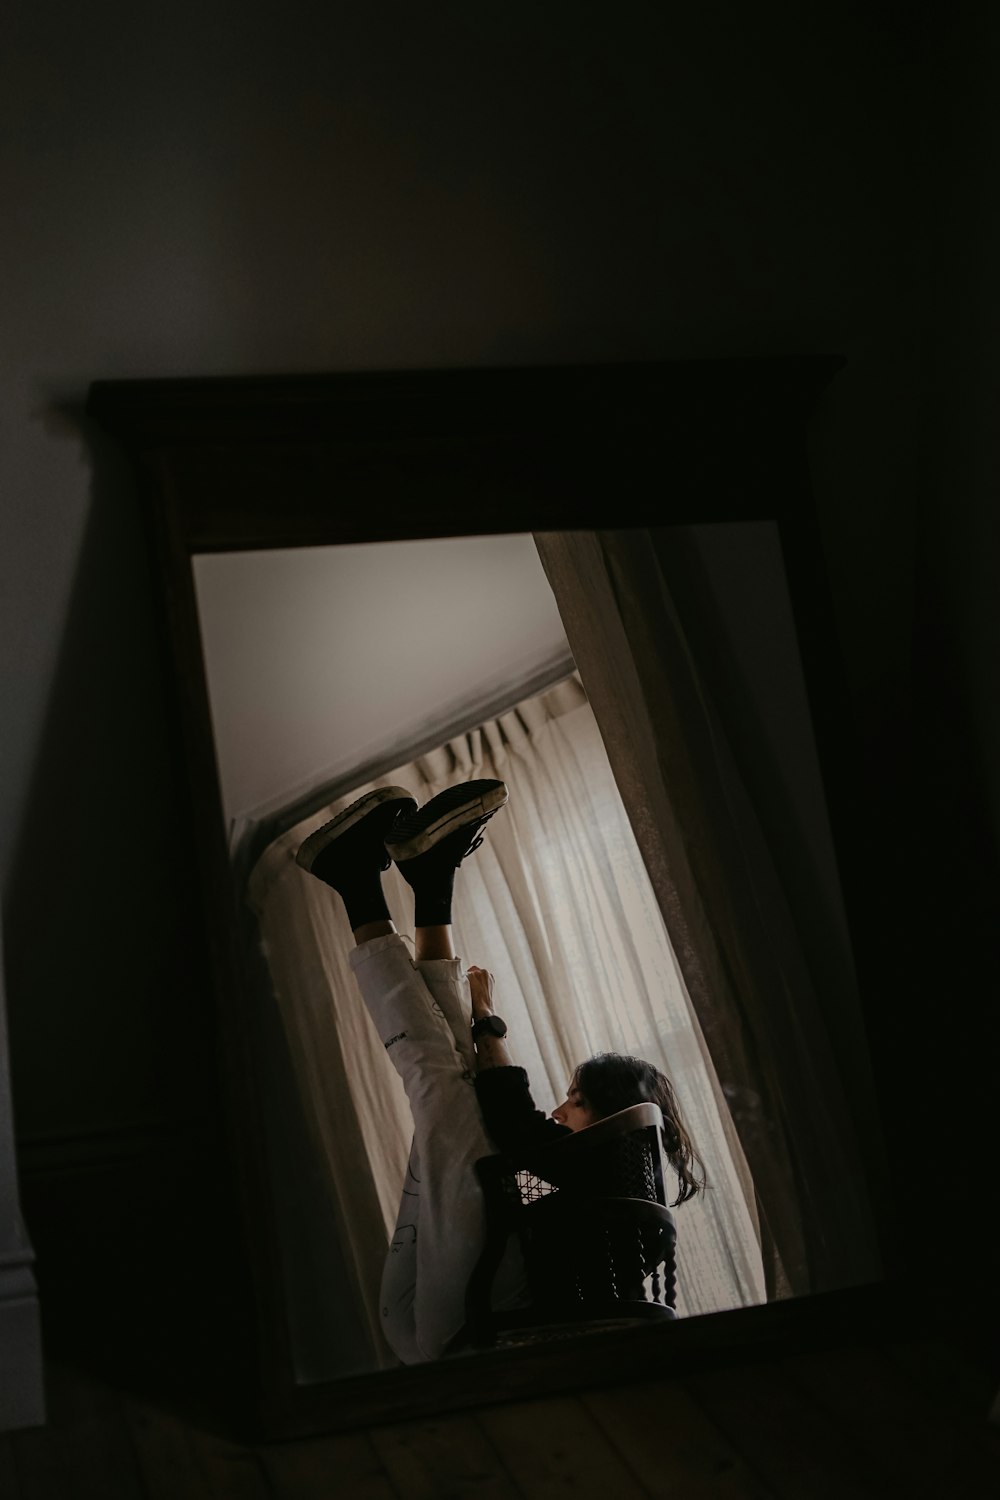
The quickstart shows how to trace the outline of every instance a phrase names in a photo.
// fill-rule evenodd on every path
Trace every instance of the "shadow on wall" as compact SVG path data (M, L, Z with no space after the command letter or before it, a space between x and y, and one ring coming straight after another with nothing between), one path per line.
M135 487L120 455L72 409L51 417L72 424L93 463L92 498L39 753L14 855L3 910L12 1077L24 1218L35 1249L46 1349L158 1389L187 1387L199 1366L210 1389L212 1307L233 1306L235 1326L213 1342L240 1368L230 1201L222 1175L214 1061L214 1012L204 970L193 859L179 831L182 790L172 750L151 583Z

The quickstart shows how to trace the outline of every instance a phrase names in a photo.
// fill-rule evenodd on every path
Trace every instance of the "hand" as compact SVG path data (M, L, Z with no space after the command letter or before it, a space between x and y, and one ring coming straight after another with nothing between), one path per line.
M473 964L467 971L470 988L473 1019L479 1019L493 1013L494 976L488 971Z

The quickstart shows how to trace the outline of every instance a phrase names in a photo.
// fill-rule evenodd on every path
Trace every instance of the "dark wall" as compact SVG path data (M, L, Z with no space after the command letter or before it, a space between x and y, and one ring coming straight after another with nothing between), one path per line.
M175 1108L194 982L171 935L185 882L173 835L172 792L146 576L130 489L113 458L95 460L53 398L80 399L90 377L833 350L849 357L817 436L817 463L833 580L858 692L901 672L912 561L913 304L918 270L906 209L916 143L908 103L911 67L891 27L820 6L803 34L791 6L679 16L657 7L626 6L611 29L597 7L441 7L368 15L301 5L276 34L252 6L233 29L176 8L158 30L124 8L54 27L44 5L22 16L22 57L7 83L18 126L11 161L28 210L16 224L10 348L20 365L9 420L17 450L7 594L32 681L11 674L16 751L7 804L8 971L21 1135L94 1128Z

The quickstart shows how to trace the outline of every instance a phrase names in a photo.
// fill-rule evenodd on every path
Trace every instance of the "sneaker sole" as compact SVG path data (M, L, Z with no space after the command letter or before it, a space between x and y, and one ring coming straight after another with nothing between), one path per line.
M420 816L420 811L403 816L401 831L403 838L387 838L385 847L395 862L400 863L427 852L445 837L467 823L490 816L507 802L509 794L505 783L493 781L483 781L462 784L441 793L441 812L432 823L407 837L407 823ZM449 804L449 793L455 798Z
M357 824L377 807L391 801L404 801L415 805L416 800L408 790L394 786L378 788L366 794L318 829L303 842L296 852L295 862L308 872L317 858L329 845Z

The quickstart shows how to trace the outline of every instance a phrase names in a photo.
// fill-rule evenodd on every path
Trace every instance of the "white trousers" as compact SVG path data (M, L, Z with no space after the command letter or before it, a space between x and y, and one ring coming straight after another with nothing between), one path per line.
M483 1247L485 1226L483 1198L474 1169L476 1160L497 1150L485 1132L474 1086L475 1053L471 1038L471 1002L468 983L459 959L415 961L399 934L387 934L356 946L349 959L369 1013L406 1090L414 1122L414 1137L398 1216L383 1275L380 1298L382 1327L390 1346L405 1364L439 1358L464 1324L466 1283ZM507 1256L496 1281L496 1301L505 1307L517 1301L523 1285L523 1269L515 1252Z

